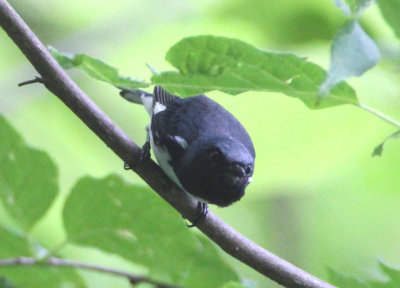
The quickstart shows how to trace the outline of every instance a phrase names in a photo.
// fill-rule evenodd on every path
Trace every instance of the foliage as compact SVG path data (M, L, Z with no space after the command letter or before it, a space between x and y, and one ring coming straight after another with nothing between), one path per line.
M167 52L166 59L180 71L176 72L170 71L152 75L152 82L161 85L172 93L176 93L182 96L191 96L214 90L222 91L234 95L247 91L271 91L280 92L300 99L310 108L321 108L350 103L358 103L354 90L345 83L338 84L321 104L318 100L318 94L319 88L326 76L325 72L319 66L294 55L286 53L274 53L262 51L242 41L222 37L208 36L198 36L184 39L177 43ZM70 68L72 60L65 62L65 54L56 53L53 49L53 53L64 67ZM109 65L102 65L94 68L94 75L106 75ZM69 59L84 56L80 54ZM94 59L86 55L86 59ZM74 66L78 68L87 69L80 66ZM116 86L125 86L112 83Z
M398 16L398 11L400 11L400 2L396 0L377 0L378 3L383 15L385 18L388 24L391 26L398 38L400 38L400 19Z
M95 79L106 82L115 86L135 89L136 88L148 87L149 85L140 80L129 77L120 76L117 69L109 65L98 59L89 56L84 54L78 54L71 56L58 52L54 47L48 47L51 53L62 67L65 69L77 68L82 70Z
M320 88L320 94L325 95L336 84L352 76L360 76L379 62L381 55L376 45L373 41L364 31L358 22L354 20L351 20L342 27L334 38L331 50L331 63L327 78Z
M372 4L373 0L347 0L343 2L342 0L335 0L336 4L341 8L344 13L350 16L350 20L345 23L334 38L332 43L331 52L331 63L327 78L320 88L320 94L324 97L334 85L352 76L360 76L378 63L381 57L379 50L375 43L366 33L358 22L358 18L368 6Z
M86 177L80 178L70 191L62 208L62 219L67 239L63 245L49 245L33 236L32 232L41 220L49 218L48 212L54 205L56 198L60 198L57 167L47 153L28 146L16 132L4 119L0 117L0 202L12 224L0 220L0 259L22 256L41 258L51 253L60 253L65 257L69 256L62 248L68 243L87 251L98 250L108 255L116 255L133 264L141 273L158 280L187 287L212 287L235 288L244 287L237 272L223 260L214 244L185 227L181 217L148 189L140 184L130 185L114 174L102 178ZM330 39L334 29L338 29L331 46L331 63L327 72L317 64L293 53L268 52L244 41L232 38L211 36L187 36L172 46L167 52L166 59L176 70L157 73L154 69L150 82L120 75L117 69L100 60L84 54L68 55L51 48L51 52L64 69L78 68L94 78L115 86L135 89L148 87L152 84L161 84L171 92L186 96L216 90L235 95L249 91L278 92L298 99L311 109L327 108L345 104L360 105L354 89L345 82L348 78L361 76L380 61L381 54L370 32L360 20L364 12L375 1L367 0L335 0L339 12L346 20L319 11L314 1L310 1L314 14L307 14L302 1L272 4L267 1L254 1L255 5L248 5L248 1L234 1L236 6L226 12L222 6L216 15L229 16L235 21L242 18L252 22L252 28L259 26L259 21L265 21L258 37L266 37L270 33L280 37L281 43L303 43L314 39L308 32L319 33L317 39ZM0 287L87 287L80 273L73 269L31 267L5 268L0 266ZM329 271L331 281L340 287L399 287L399 271L380 262L380 266L386 281L366 280L345 276L341 272ZM383 16L398 38L400 34L399 1L379 0L377 3ZM292 230L281 223L293 210L283 206L285 217L278 217L279 234L284 236L278 240L292 238ZM388 137L374 149L373 155L381 155L385 141L400 137L399 130ZM381 185L361 172L353 178L363 179L366 186L377 185L381 194ZM242 219L246 219L246 226L255 226L250 215L244 214L235 225L240 226ZM358 163L356 167L343 167L339 170L344 174L359 168ZM264 218L258 213L255 218L265 228ZM296 149L299 139L294 139L289 149ZM337 156L330 155L328 144L326 162ZM362 204L357 201L356 209L352 209L355 215ZM313 180L319 191L320 179L315 180L312 174ZM79 159L74 159L73 167L79 166ZM288 107L282 107L282 117L288 117L284 110ZM277 25L269 22L280 17ZM285 182L284 189L290 188L291 183ZM301 204L296 200L294 206L296 210ZM285 230L290 230L289 236L281 234ZM311 161L308 153L303 162ZM338 123L338 134L344 128ZM395 169L391 169L392 176L397 177ZM336 22L329 22L329 17L334 17ZM264 206L258 210L266 214ZM268 173L274 173L274 169L268 168ZM270 11L271 5L276 5L274 10ZM63 133L63 141L69 141ZM268 240L273 237L266 232ZM321 25L327 29L319 31ZM292 33L284 34L291 28ZM261 125L269 125L266 120ZM335 182L335 187L343 184Z
M0 277L0 288L15 288L15 286L8 281L8 280L3 277Z
M376 147L375 148L372 154L372 156L381 156L383 151L384 144L389 140L391 139L400 138L400 130L398 131L397 131L391 135L387 137L383 140L381 144L380 144Z
M249 286L246 286L240 283L234 282L229 282L225 284L222 288L246 288Z
M57 168L48 155L42 151L27 146L21 138L3 118L0 118L0 123L1 127L0 134L1 143L0 148L0 188L0 197L6 210L19 222L24 230L29 230L44 214L57 196L58 189L57 182ZM36 196L40 193L40 197Z
M333 270L329 271L331 282L341 288L395 288L400 286L400 270L391 267L382 262L379 262L379 267L384 276L385 280L369 280L363 281L359 279L343 275L343 274Z
M214 90L218 90L232 95L236 95L248 91L268 91L279 92L299 99L311 109L325 108L343 104L350 104L359 105L355 91L344 80L354 76L360 76L379 62L381 55L375 43L365 32L356 19L352 18L340 29L332 43L330 68L327 74L320 66L292 54L266 52L258 49L251 45L239 40L224 37L208 36L195 36L183 39L170 48L166 55L166 60L172 64L179 71L169 71L153 74L151 81L155 84L159 84L172 93L182 96L191 96ZM102 61L83 54L79 54L71 57L51 48L52 53L63 67L67 69L74 67L83 70L96 79L107 82L117 87L130 88L141 88L149 86L145 82L135 81L124 86L120 79L132 79L128 77L116 76L116 70ZM354 1L352 8L358 16L371 3ZM384 140L373 152L374 156L382 154L384 144L388 139L397 138L395 133ZM75 60L82 58L91 63L102 63L99 65L77 65ZM115 77L98 76L109 74L110 69Z
M94 247L120 256L132 262L137 263L147 268L151 276L162 275L174 283L179 284L184 283L184 287L202 287L198 283L210 287L218 287L227 281L238 279L236 274L218 257L218 253L210 241L197 236L188 229L175 211L147 187L126 184L119 177L112 175L103 179L83 178L73 188L65 204L63 215L65 228L69 241L80 245ZM101 216L88 217L85 215L96 215L101 210ZM207 262L213 262L213 267L208 267Z
M359 17L365 9L371 5L374 1L375 0L335 0L336 5L342 9L345 14L350 15L354 17Z
M146 187L126 184L118 176L112 175L103 179L83 178L74 186L66 201L63 211L64 224L67 235L67 242L86 247L95 247L103 251L119 255L127 260L145 267L150 275L154 278L186 287L220 287L226 282L239 280L236 272L221 259L213 243L188 229L175 211ZM37 205L38 199L49 199L47 186L57 188L57 178L55 173L47 173L47 166L24 165L35 160L39 163L53 163L46 153L30 148L4 118L0 116L0 136L8 141L2 147L2 159L13 154L11 167L19 170L13 175L35 175L35 183L23 189L12 189L15 185L9 184L9 167L5 165L0 166L0 173L4 181L0 182L0 193L7 193L1 200L16 223L22 224L29 223L29 227L35 225L45 213L49 205ZM20 268L0 268L0 273L17 285L23 287L42 287L45 282L47 287L59 287L68 283L74 287L87 287L75 271L66 269ZM23 231L7 228L0 223L0 259L18 257L46 257L51 252ZM29 192L29 201L10 201L24 192ZM40 177L34 174L37 167L43 169ZM31 151L21 157L18 151ZM31 178L20 176L23 180L27 181ZM28 212L35 207L36 214ZM204 265L213 262L212 266ZM54 169L54 164L49 166Z
M0 116L1 161L0 170L0 194L1 203L23 230L7 227L0 222L0 259L24 256L37 257L46 253L46 249L33 240L24 230L32 227L44 216L51 203L56 196L58 188L57 183L56 168L49 156L44 152L27 146L18 134L7 122L4 118ZM3 283L12 283L19 287L60 287L68 284L74 287L85 287L83 281L74 270L58 269L59 268L45 269L38 268L32 269L25 269L6 267L0 267L0 275L5 276L7 281L3 280Z

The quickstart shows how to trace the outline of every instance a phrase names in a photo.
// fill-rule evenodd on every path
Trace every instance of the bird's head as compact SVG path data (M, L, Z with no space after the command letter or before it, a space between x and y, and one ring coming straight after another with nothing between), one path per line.
M239 200L244 194L245 189L251 181L254 170L254 153L250 152L242 143L230 137L220 137L213 139L203 139L190 146L183 160L180 179L184 188L191 194L196 197L204 200L209 203L218 205L222 207L227 206Z

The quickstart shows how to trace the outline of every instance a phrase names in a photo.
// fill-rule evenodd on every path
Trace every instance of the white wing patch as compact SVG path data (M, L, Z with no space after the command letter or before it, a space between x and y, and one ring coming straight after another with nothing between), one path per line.
M170 154L168 153L167 149L163 149L163 147L157 147L154 143L153 136L150 128L150 133L149 133L152 150L156 158L158 163L162 169L172 181L178 185L188 196L194 198L199 201L206 203L208 203L206 200L196 197L187 192L182 185L178 179L172 167L170 166L169 161L171 158ZM174 136L175 140L181 145L183 149L186 149L187 145L188 145L185 139L179 136Z
M166 108L166 106L158 102L156 102L153 108L153 114L155 115L160 112L164 111Z
M188 145L187 141L183 138L179 136L175 136L174 138L177 143L185 150L186 149Z
M183 187L179 181L177 177L169 163L169 160L171 160L171 157L167 150L168 149L163 149L163 147L157 147L154 143L153 136L150 128L150 140L151 146L158 163L162 169L172 181L174 181L179 187L183 189Z

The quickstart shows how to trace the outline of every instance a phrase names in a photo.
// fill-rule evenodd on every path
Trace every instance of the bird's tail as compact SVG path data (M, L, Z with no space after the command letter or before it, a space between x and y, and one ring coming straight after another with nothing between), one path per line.
M152 114L153 104L153 94L139 89L129 89L121 88L121 90L120 95L125 99L130 102L143 105L150 116Z

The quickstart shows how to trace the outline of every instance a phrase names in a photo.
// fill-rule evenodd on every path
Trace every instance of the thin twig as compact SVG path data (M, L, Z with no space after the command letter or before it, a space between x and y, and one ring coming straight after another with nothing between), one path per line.
M35 77L34 79L25 81L18 84L19 88L20 87L31 84L36 83L42 83L42 84L44 83L42 79L39 77Z
M107 117L69 77L36 36L13 9L5 0L0 0L0 24L10 37L30 61L42 78L46 87L61 100L110 148L126 163L155 191L186 218L193 223L198 214L196 201L188 196L171 181L153 161L147 161L140 164L141 149L128 136ZM210 238L226 252L271 279L287 287L331 288L333 286L304 271L264 249L242 235L220 219L210 211L205 220L198 224L197 228Z
M44 261L42 260L37 260L31 257L18 257L16 258L4 259L0 259L0 267L21 266L47 266L68 267L77 268L87 270L100 272L117 276L127 278L132 284L147 283L151 284L158 288L179 288L179 286L172 285L153 280L145 276L140 276L127 272L116 269L101 266L92 264L52 257Z
M400 128L400 122L399 122L384 114L366 105L362 104L356 104L354 105L378 117L388 123L399 128Z

